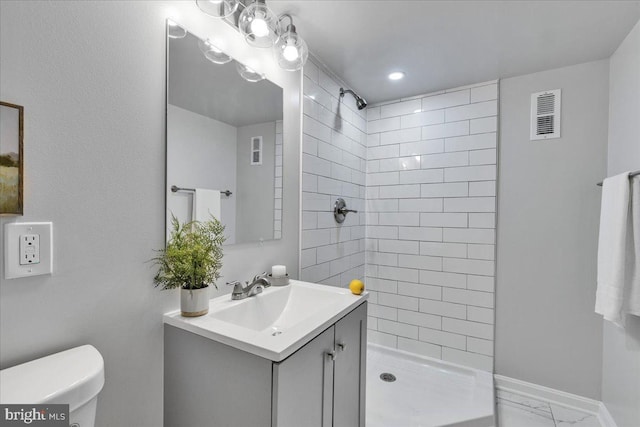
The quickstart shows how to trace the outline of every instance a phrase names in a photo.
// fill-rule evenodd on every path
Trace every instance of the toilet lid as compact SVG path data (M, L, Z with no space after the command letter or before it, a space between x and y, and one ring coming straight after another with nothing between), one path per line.
M69 404L71 412L95 397L101 390L104 384L104 362L100 353L92 345L84 345L9 368L0 371L0 404Z

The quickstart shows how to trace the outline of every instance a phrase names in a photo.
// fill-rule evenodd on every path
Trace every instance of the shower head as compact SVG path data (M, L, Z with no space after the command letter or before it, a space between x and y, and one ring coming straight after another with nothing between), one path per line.
M354 96L358 110L361 110L367 107L367 102L353 91L349 89L346 89L340 88L340 98L344 97L345 93L350 93Z

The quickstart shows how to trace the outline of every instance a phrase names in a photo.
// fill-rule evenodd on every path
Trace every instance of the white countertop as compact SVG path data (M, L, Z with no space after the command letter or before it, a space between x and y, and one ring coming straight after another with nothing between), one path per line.
M368 299L368 292L355 296L347 289L294 280L288 286L267 288L260 294L234 302L229 294L210 300L209 314L198 317L182 317L179 310L164 315L164 323L199 335L276 362L280 362L296 351L320 333Z

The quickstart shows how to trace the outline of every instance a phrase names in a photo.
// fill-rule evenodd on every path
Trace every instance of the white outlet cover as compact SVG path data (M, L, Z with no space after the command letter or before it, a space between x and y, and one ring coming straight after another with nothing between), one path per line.
M4 256L4 275L5 279L13 279L40 275L51 274L53 265L53 247L52 222L33 222L29 223L5 223L3 248ZM34 234L39 235L40 262L36 264L20 265L20 236Z

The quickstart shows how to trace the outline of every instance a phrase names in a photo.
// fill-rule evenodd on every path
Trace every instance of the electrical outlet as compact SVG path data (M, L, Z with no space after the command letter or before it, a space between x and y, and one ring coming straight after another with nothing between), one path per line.
M40 236L37 234L26 234L20 236L20 264L23 265L36 264L40 263Z

